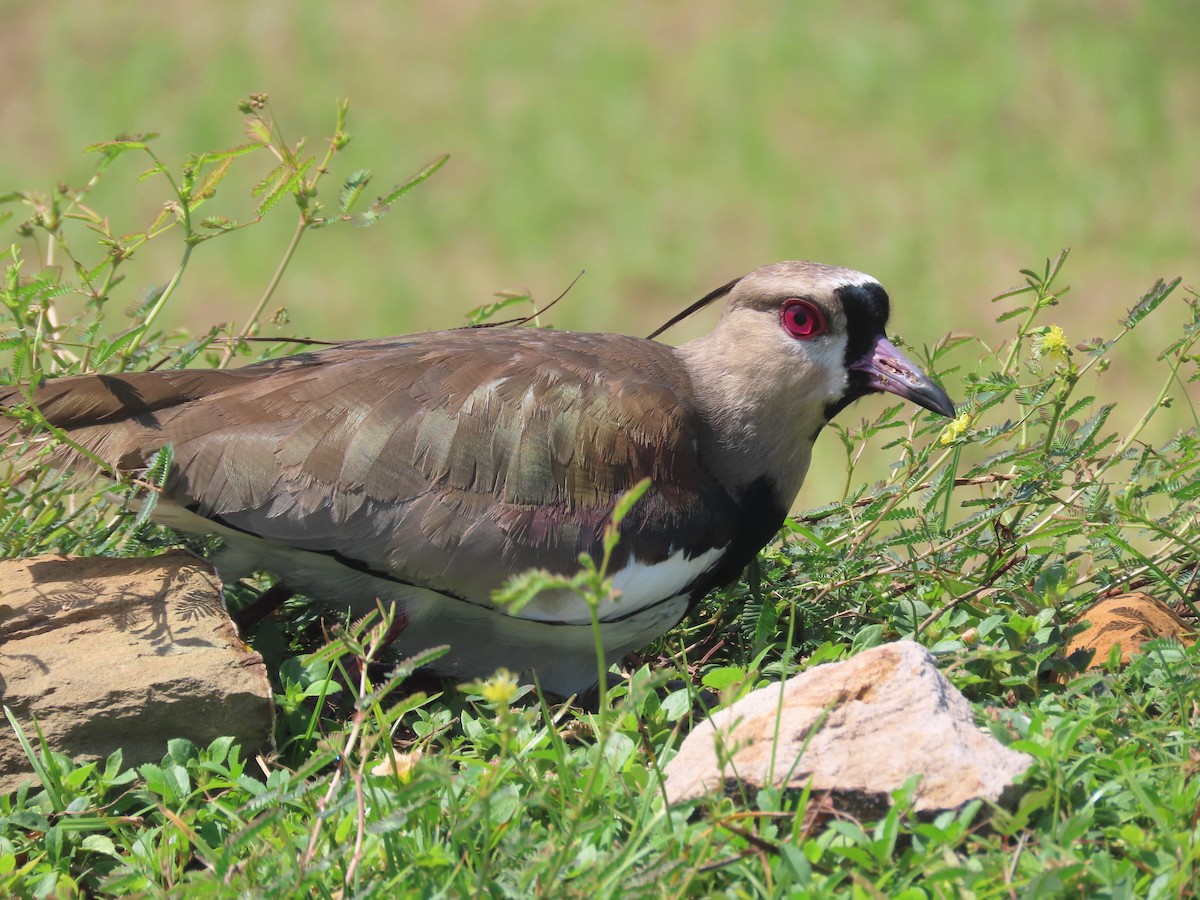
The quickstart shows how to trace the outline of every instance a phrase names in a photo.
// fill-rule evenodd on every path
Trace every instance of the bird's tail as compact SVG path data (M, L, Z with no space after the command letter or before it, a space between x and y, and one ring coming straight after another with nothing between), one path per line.
M233 373L211 370L174 370L165 372L142 372L118 374L91 374L48 379L32 391L25 385L0 386L0 444L4 457L10 462L37 447L51 447L51 463L70 468L111 468L111 473L136 471L172 437L165 425L172 412L209 394L236 378Z

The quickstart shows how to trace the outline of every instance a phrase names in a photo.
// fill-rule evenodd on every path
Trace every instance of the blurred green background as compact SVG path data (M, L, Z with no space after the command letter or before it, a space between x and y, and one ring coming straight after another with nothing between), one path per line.
M1115 332L1118 317L1161 275L1196 285L1200 203L1200 3L1190 0L1035 3L854 0L838 4L677 2L602 4L554 2L289 3L79 2L31 4L0 1L0 192L84 181L92 164L80 148L122 132L159 131L159 155L175 163L187 152L243 142L237 99L266 91L286 134L319 143L332 127L335 98L350 98L352 142L327 190L359 166L374 170L379 193L444 151L452 160L373 229L332 228L310 234L274 300L292 315L286 332L343 339L450 326L500 288L525 287L541 302L556 296L581 269L587 273L551 317L561 327L645 333L682 305L735 275L778 258L808 258L862 269L882 279L894 298L893 331L915 345L957 329L1000 341L1012 326L995 326L991 297L1021 280L1018 271L1072 247L1064 279L1075 287L1059 318L1072 342ZM167 320L195 329L247 315L272 273L292 230L290 214L200 248ZM1095 392L1134 402L1158 388L1143 381L1137 355L1158 351L1185 317L1181 298L1144 327ZM144 164L124 158L110 170L91 204L139 229L166 198L160 186L133 180ZM170 277L180 248L160 241L135 269L147 286ZM249 197L224 193L206 213L244 214ZM701 320L667 335L676 342L707 327Z

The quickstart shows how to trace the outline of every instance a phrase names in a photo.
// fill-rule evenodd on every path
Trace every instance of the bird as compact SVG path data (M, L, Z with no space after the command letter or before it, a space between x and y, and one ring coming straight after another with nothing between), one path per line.
M582 552L600 559L604 534L620 498L645 478L651 485L622 519L608 571L614 591L595 608L606 668L671 629L710 591L731 584L780 529L807 475L814 441L834 416L861 397L885 391L945 417L956 416L950 396L885 336L891 300L878 279L851 269L798 260L764 265L709 292L647 338L501 325L352 341L236 368L89 374L47 379L30 394L42 417L75 443L130 477L144 472L160 449L170 444L174 457L152 514L159 523L188 535L219 535L224 542L213 563L225 581L263 570L325 606L362 614L382 603L395 606L394 654L413 654L444 644L450 649L431 666L438 676L462 680L489 676L501 667L536 678L543 690L566 697L593 687L599 679L591 612L583 596L561 587L539 592L515 614L492 597L509 579L535 568L562 575L577 573ZM725 304L710 333L673 347L656 339L668 326L718 300ZM28 390L0 387L0 409L25 403ZM10 415L0 435L17 435L24 428Z

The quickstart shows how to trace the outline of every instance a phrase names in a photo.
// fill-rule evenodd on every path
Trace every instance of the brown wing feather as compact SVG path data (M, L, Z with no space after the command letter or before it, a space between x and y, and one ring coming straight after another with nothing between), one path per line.
M706 549L728 543L731 501L699 463L696 437L704 426L696 414L690 385L671 348L636 338L499 328L357 343L228 372L163 372L76 378L47 383L36 399L45 416L85 445L133 470L169 441L176 461L167 492L202 515L283 544L343 555L410 582L485 598L504 577L536 565L563 572L574 571L581 550L596 555L617 495L648 475L655 485L626 521L624 531L637 540L639 559L655 562L684 547ZM618 550L619 564L632 541Z

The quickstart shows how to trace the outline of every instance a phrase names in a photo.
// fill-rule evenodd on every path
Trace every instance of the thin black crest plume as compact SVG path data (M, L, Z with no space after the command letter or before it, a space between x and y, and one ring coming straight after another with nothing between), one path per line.
M726 284L714 290L679 313L647 336L647 339L653 339L674 325L729 293L733 288L744 276L739 276Z

